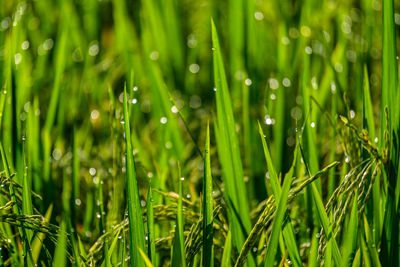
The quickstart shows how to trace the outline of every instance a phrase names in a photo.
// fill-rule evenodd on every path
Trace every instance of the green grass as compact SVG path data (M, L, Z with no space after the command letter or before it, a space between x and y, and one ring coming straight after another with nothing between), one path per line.
M400 132L400 94L398 78L398 32L400 4L392 0L328 1L229 0L225 1L85 0L34 1L10 0L0 6L0 266L314 266L399 266Z

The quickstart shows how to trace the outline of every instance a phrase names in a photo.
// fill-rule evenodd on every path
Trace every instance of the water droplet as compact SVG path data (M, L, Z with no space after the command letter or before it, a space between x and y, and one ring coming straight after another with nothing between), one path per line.
M285 36L281 38L281 42L285 45L289 45L290 43L290 39L287 37Z
M345 158L345 162L348 163L350 162L350 157L346 156Z
M89 48L89 52L88 50L89 55L93 57L97 55L98 55L99 51L100 50L99 45L97 41L95 41Z
M136 86L135 86L133 87L133 91L136 91L134 92L138 91L138 87Z
M100 115L100 112L96 109L95 109L91 111L91 115L90 116L93 121L98 119Z
M25 141L26 139L26 137L24 136L22 136L22 140Z
M150 53L150 59L154 61L158 60L159 56L159 52L158 51L154 51Z
M147 175L150 179L151 178L153 177L153 173L152 172L148 172Z
M100 213L96 213L96 217L99 218L101 218L101 214Z
M311 31L310 27L306 26L302 26L300 29L301 34L306 37L309 37L311 35Z
M216 92L217 90L216 86L215 88L214 86L213 91Z
M21 47L23 50L27 50L29 48L30 44L28 40L27 40L23 42L21 46Z
M192 109L196 109L201 107L202 103L202 102L201 98L197 95L194 95L190 98L189 105Z
M183 177L180 178L181 182L182 181L186 179Z
M167 119L166 117L161 117L160 119L160 123L165 124L166 124L168 120Z
M284 87L290 87L291 86L291 82L289 78L283 78L282 83Z
M89 172L91 176L95 176L97 172L95 168L93 167L92 166L89 170Z
M276 95L272 93L270 96L271 100L276 100Z
M252 249L254 253L257 252L258 248L257 250L257 247L253 247L253 249Z
M377 143L378 143L378 137L375 137L374 142Z
M75 204L78 206L82 205L81 204L81 200L78 198L76 199L75 200Z
M353 119L355 118L355 111L354 110L350 110L349 114L350 112L350 118Z
M336 86L334 82L331 82L331 90L332 94L335 94L336 92Z
M252 84L252 80L248 78L245 80L245 85L247 86L251 86Z
M308 45L305 49L305 52L308 54L312 54L312 48L309 46Z
M54 159L55 160L57 161L61 159L62 155L62 153L60 149L57 148L53 150L52 155Z
M254 14L255 19L259 21L263 20L264 18L264 16L262 12L256 11Z
M15 54L14 57L15 65L17 65L21 63L22 59L22 55L19 53Z
M191 64L189 67L189 71L194 74L198 73L200 69L200 66L198 64L194 63L195 64Z
M99 178L97 177L93 177L93 182L94 184L98 184L99 182Z
M167 141L165 144L165 146L167 149L171 149L173 145L171 141Z
M125 121L123 120L120 121L121 124L125 124Z
M269 83L269 87L273 90L275 90L279 88L279 82L278 80L274 78L270 78L268 81Z
M131 104L136 104L137 103L137 99L135 98L134 99L133 98L131 102L133 103Z
M178 113L178 109L174 104L171 108L171 112L175 114Z
M315 128L315 122L311 122L310 126L313 128Z
M54 42L50 37L49 39L45 40L45 42L43 44L43 49L46 50L51 50L53 48Z

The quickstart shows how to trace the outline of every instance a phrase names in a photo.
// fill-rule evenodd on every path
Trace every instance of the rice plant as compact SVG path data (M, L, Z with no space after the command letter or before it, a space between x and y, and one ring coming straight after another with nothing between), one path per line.
M43 0L39 1L9 0L0 3L0 266L189 266L399 266L400 208L400 97L397 49L400 4L392 0L330 1L244 0L213 1L104 0Z

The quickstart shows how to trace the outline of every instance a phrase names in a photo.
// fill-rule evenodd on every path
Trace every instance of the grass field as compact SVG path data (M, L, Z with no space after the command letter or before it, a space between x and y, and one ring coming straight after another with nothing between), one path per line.
M398 74L397 37L400 33L400 2L392 0L303 0L232 0L222 1L200 0L2 0L0 7L0 266L189 266L400 266L400 242L400 92Z

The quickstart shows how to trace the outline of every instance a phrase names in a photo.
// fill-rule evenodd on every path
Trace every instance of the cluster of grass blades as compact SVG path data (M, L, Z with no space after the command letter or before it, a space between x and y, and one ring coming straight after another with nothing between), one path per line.
M400 159L400 98L397 49L398 3L392 0L330 1L231 0L227 1L87 0L30 1L12 0L0 4L0 266L176 266L185 267L208 266L398 266L400 262Z

